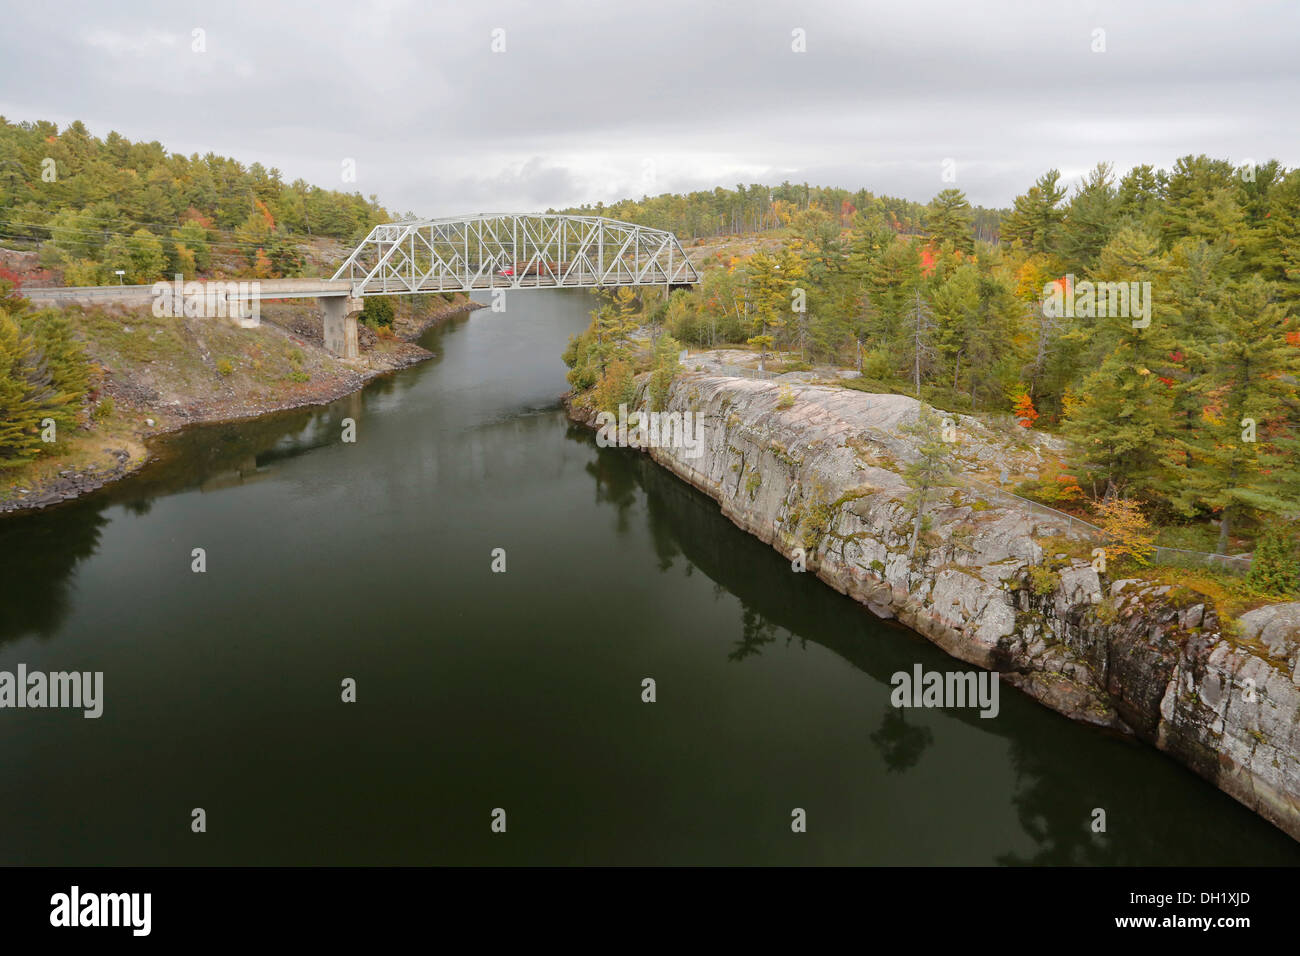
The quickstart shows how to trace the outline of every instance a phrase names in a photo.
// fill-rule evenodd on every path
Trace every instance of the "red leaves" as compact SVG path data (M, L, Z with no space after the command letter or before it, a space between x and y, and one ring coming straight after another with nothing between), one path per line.
M927 277L933 273L935 267L936 257L933 251L927 246L920 250L922 269L922 274Z
M1039 416L1033 404L1032 399L1027 392L1023 392L1016 398L1012 411L1021 427L1030 428Z

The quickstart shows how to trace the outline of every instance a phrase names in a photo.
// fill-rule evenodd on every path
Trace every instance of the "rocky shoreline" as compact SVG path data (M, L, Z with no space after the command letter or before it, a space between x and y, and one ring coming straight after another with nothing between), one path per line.
M830 386L740 378L688 370L673 380L663 411L694 414L703 420L703 452L694 458L682 447L648 448L651 458L717 501L730 520L792 559L801 553L810 572L881 617L895 618L961 661L1000 672L1003 680L1072 719L1137 737L1174 757L1290 835L1300 840L1300 603L1266 606L1223 624L1210 600L1190 590L1134 579L1114 580L1051 543L1072 537L1069 523L1003 506L960 484L931 508L932 526L914 560L907 558L912 516L902 469L916 452L897 427L915 419L919 404L904 395L876 395ZM971 416L954 416L958 432L954 455L966 470L994 464L1008 453L999 435ZM571 417L594 428L595 413L569 404ZM640 377L636 404L645 409L648 376Z
M146 420L150 428L144 442L196 425L236 421L307 406L327 404L359 390L374 379L432 358L433 354L412 343L431 327L485 306L466 299L396 321L393 332L405 347L379 355L371 351L378 336L365 326L361 335L363 350L360 362L334 361L330 376L295 387L290 398L272 399L248 395L179 404L160 394L132 395L128 385L110 382L106 391L139 415L155 415ZM83 468L63 468L54 476L20 489L19 496L0 501L0 516L43 509L76 499L136 473L155 458L152 454L133 456L127 448L104 448L113 463L106 467L91 464ZM308 320L284 323L284 331L297 343L323 346L323 332Z

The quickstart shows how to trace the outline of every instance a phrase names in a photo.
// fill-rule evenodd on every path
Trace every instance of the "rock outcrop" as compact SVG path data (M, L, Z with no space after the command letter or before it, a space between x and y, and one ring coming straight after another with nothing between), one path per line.
M914 444L898 427L916 419L919 403L903 395L874 395L836 387L753 380L692 371L680 374L670 388L664 412L694 412L702 421L702 451L663 446L647 450L655 460L718 501L727 517L882 617L894 617L964 662L999 671L1005 680L1066 716L1141 738L1174 756L1297 839L1300 832L1300 603L1260 608L1229 627L1221 624L1212 605L1202 595L1138 580L1110 581L1085 558L1070 556L1055 545L1072 534L1068 519L1001 505L969 483L941 489L941 499L927 507L930 523L913 558L908 557L913 515L902 470L916 455ZM972 417L954 416L953 453L967 471L994 467L1009 454L1039 455L1023 436L1002 436ZM593 413L574 409L574 417L595 425ZM645 381L637 399L644 409Z

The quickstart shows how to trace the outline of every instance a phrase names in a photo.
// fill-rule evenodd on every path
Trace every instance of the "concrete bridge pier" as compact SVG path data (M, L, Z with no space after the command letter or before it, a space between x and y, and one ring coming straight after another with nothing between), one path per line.
M343 358L354 359L359 357L357 315L362 311L363 303L361 299L348 296L329 296L320 298L324 321L324 343L327 350Z

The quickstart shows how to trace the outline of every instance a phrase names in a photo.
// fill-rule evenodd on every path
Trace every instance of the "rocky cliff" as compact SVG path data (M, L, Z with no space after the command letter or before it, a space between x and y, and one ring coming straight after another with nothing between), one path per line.
M894 617L964 662L999 671L1004 680L1065 715L1143 739L1175 757L1299 840L1300 831L1300 604L1276 605L1251 612L1230 627L1221 624L1212 605L1195 592L1134 580L1110 580L1088 560L1069 556L1059 543L1072 534L1068 521L990 502L985 492L964 482L941 490L941 499L927 508L931 523L912 560L908 556L913 514L901 470L917 453L899 426L915 419L919 405L904 395L873 395L831 386L751 380L689 370L673 381L663 412L693 412L702 422L702 450L660 446L647 451L656 461L717 500L730 519L882 617ZM1051 438L1001 435L974 418L954 416L953 456L966 474L996 466L1012 455L1039 457ZM595 425L594 413L575 408L574 417ZM645 409L644 380L637 401Z

